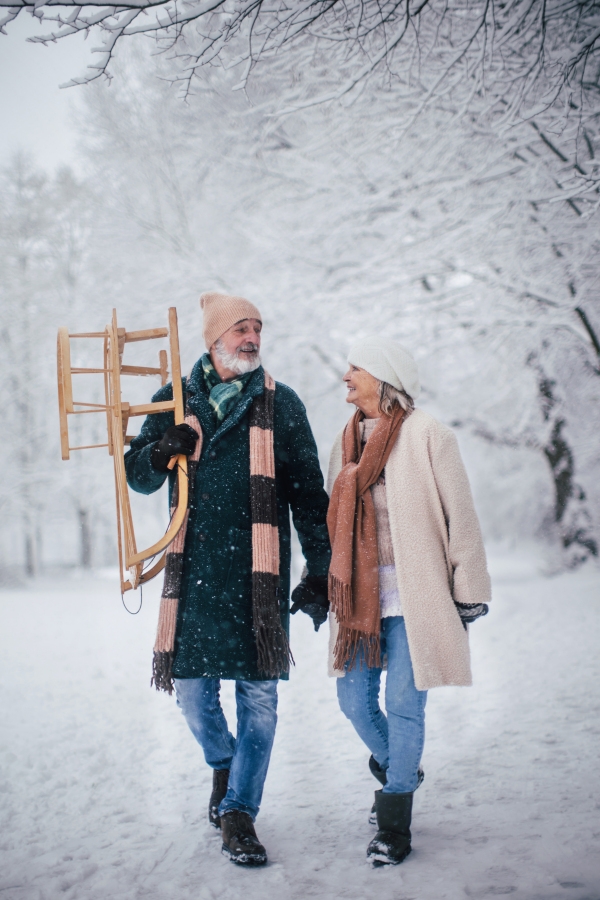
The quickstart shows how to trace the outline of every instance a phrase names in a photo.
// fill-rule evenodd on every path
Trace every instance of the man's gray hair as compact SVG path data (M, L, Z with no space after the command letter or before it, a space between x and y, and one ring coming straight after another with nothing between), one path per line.
M404 411L409 411L414 409L414 401L412 397L403 390L398 390L388 383L378 379L379 412L383 415L388 416L392 415L396 404L399 404Z

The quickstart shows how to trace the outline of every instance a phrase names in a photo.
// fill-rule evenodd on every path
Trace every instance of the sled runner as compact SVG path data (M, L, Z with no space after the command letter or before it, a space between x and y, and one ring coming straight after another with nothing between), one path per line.
M187 508L188 489L187 470L187 457L181 455L172 459L168 467L178 466L178 504L164 536L146 550L138 551L135 536L124 463L124 451L132 438L126 434L129 418L173 410L176 424L183 424L184 416L176 309L172 306L169 310L168 327L129 332L117 325L117 315L114 309L111 323L101 332L70 334L66 326L58 329L57 356L59 407L62 458L68 460L72 451L106 446L114 462L120 575L122 592L133 589L153 578L165 567L165 549L175 538L183 523ZM124 365L122 361L126 343L150 340L169 337L170 349L171 378L173 385L173 400L169 401L131 405L121 398L121 375L160 375L162 385L168 381L168 363L166 350L160 350L158 367ZM69 416L95 412L106 414L108 443L71 447L69 440ZM71 368L70 340L78 338L97 338L103 340L103 368ZM72 375L104 373L105 404L74 401L73 396ZM160 559L144 572L143 563L160 554Z

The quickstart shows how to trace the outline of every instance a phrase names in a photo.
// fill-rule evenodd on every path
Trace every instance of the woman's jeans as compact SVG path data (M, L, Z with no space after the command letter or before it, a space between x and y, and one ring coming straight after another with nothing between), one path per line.
M417 773L423 750L425 710L427 691L416 690L403 616L392 616L381 619L381 655L387 654L387 677L385 695L386 716L379 707L379 694L382 668L370 668L359 658L350 672L347 668L345 676L337 679L338 698L341 710L347 716L381 768L386 770L387 782L382 791L388 793L400 793L413 792L417 786Z
M221 815L232 809L242 810L255 819L259 809L273 744L277 719L277 681L236 681L237 739L230 733L220 701L220 679L208 677L175 680L177 702L194 736L204 751L206 762L214 769L230 769L227 794L218 809Z

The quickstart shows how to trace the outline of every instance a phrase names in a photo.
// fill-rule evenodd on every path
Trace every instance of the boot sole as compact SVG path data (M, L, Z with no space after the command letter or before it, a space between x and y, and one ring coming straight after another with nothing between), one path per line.
M268 860L266 855L240 854L235 854L231 852L227 846L223 843L222 848L222 854L235 864L253 867L261 866L266 864Z
M381 867L385 865L397 865L403 862L410 853L411 849L410 847L398 858L392 858L382 853L375 852L368 856L368 861L375 867Z

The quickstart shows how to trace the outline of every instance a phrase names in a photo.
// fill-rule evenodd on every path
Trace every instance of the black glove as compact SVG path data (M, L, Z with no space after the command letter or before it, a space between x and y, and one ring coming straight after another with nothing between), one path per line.
M486 603L471 605L462 604L455 601L455 605L462 622L464 629L467 630L467 625L472 623L478 618L487 614L490 609Z
M172 457L181 454L188 456L193 453L199 434L189 425L184 423L169 427L161 439L152 448L150 457L153 467L159 471L164 472L168 471L168 463Z
M328 576L306 576L297 586L292 593L293 604L290 611L293 615L300 609L312 618L316 632L326 620L329 607L328 592Z

